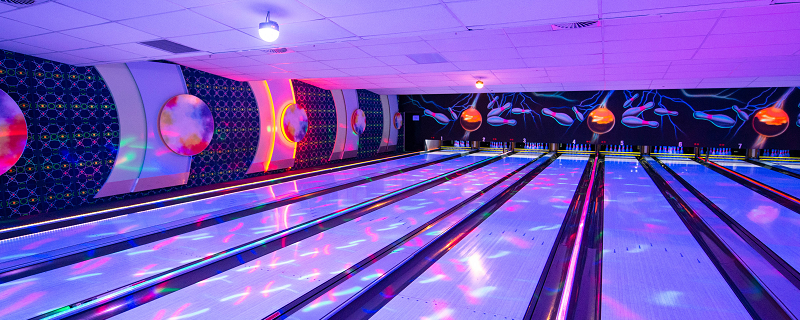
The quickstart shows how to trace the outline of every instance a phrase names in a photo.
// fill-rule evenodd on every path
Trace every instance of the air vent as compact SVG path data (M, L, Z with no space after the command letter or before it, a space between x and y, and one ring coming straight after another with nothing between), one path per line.
M286 48L274 48L270 49L260 50L262 51L269 54L278 54L287 53L289 50Z
M36 4L39 4L51 1L52 0L0 0L0 3L3 3L11 5L17 7L24 7Z
M425 64L442 63L448 61L443 57L437 53L428 53L424 54L410 54L406 56L418 64Z
M172 53L178 54L181 53L197 52L199 50L176 43L171 41L165 40L156 40L154 41L140 42L140 44Z
M601 25L596 21L586 21L582 22L567 23L561 24L553 24L552 27L553 30L575 29L577 29Z

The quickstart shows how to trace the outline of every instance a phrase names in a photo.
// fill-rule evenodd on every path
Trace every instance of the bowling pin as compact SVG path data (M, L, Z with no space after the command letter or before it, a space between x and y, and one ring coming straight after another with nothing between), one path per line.
M457 120L458 118L458 117L451 107L447 109L449 110L449 111L453 119L453 120Z
M655 114L661 116L677 116L679 112L675 111L671 111L664 108L657 108L653 110Z
M630 107L633 101L638 98L639 94L637 93L629 99L624 102L623 107L626 108Z
M496 102L497 102L498 98L499 97L494 97L496 98L493 98L487 106L488 107L486 108L491 110Z
M737 105L733 105L732 108L737 114L737 115L742 121L746 121L749 119L749 115L738 107Z
M541 110L543 114L552 118L556 120L559 124L564 126L568 126L572 125L574 121L573 120L570 116L564 113L555 112L547 108L542 108L542 110Z
M531 113L531 110L527 109L519 108L512 108L511 111L511 113L516 114L526 114Z
M488 117L487 122L489 124L493 126L507 125L514 126L516 125L516 120L512 119L506 119L496 116L492 116L494 117Z
M704 112L700 111L696 111L693 115L696 119L707 120L711 122L717 126L723 128L729 128L736 124L735 120L725 115L717 114L708 114Z
M490 110L487 115L487 119L488 118L501 115L502 113L511 108L512 104L509 102L499 108Z
M634 117L639 115L640 113L653 107L653 102L649 102L641 106L632 108L625 111L622 115L622 117L634 116Z
M584 117L582 113L575 107L572 107L572 109L575 114L577 119L582 122L583 120L584 122Z
M621 122L627 126L633 128L643 127L645 126L653 128L658 128L659 124L658 122L654 121L647 121L637 117L629 116L627 117L623 117L622 121Z
M800 115L799 113L798 118L796 124L799 128L800 126Z
M446 115L439 113L437 113L427 109L424 109L424 114L433 118L439 123L443 125L449 124L450 120Z

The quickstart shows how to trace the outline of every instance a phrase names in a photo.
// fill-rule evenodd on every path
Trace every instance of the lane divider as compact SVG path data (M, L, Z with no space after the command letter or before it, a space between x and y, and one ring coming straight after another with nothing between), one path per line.
M184 288L220 273L231 269L285 247L373 211L494 162L511 153L507 153L482 160L473 163L401 189L391 192L278 232L230 249L213 254L198 260L136 282L52 311L33 318L37 320L64 319L106 319Z
M337 308L327 319L367 319L385 305L457 244L532 180L556 159L559 155L551 153L550 158L527 173L517 181L455 225L420 249L402 263L388 271L378 280L372 283L353 297L349 299L347 303Z
M70 247L64 248L65 254L51 253L18 259L24 263L7 262L0 264L0 283L19 279L65 266L166 239L174 236L230 221L269 210L359 185L415 170L461 157L469 153L462 153L436 160L406 167L391 171L382 173L376 176L360 178L328 188L309 192L243 209L217 215L204 217L201 221L194 217L190 217L116 236L99 240L97 245L92 245L88 243L77 245L79 249L75 250Z
M427 222L423 224L384 247L370 254L362 260L294 300L280 308L263 319L270 320L281 318L285 318L304 308L318 298L325 295L334 288L349 279L353 277L361 271L377 262L384 257L407 244L410 240L418 237L441 221L448 217L476 199L483 196L489 192L494 188L525 169L545 156L545 154L541 154L540 156L526 163L520 167L455 205Z
M749 159L745 159L746 162L757 165L792 177L800 179L800 171L795 170L784 166L778 165L769 164L759 160L753 159L747 158Z
M729 286L749 313L755 319L793 319L780 305L770 293L725 243L679 195L667 182L664 178L659 175L643 157L639 157L639 161L650 177L695 239L726 281Z
M694 158L695 161L732 180L776 202L797 213L800 213L800 199L753 179L715 163L701 158Z
M411 153L371 160L329 168L322 169L266 180L247 183L210 190L202 191L189 194L118 207L65 217L36 222L18 226L0 228L0 240L66 227L87 223L135 212L129 210L139 209L144 210L168 206L189 201L193 201L208 198L200 196L212 195L217 193L239 189L247 190L327 173L368 165L374 163L437 151L437 150L413 152Z

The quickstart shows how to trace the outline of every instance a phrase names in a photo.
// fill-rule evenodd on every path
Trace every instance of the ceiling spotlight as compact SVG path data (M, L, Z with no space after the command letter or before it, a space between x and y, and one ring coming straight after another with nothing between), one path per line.
M484 87L484 83L482 81L478 80L475 84L476 88L480 89Z
M259 24L259 36L265 41L269 42L273 42L278 39L279 33L279 24L273 21L270 21L270 15L269 11L266 18L268 20Z

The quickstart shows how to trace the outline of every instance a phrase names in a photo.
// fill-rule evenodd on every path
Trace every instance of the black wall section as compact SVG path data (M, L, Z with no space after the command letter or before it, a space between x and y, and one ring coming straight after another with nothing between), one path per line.
M800 149L800 117L800 91L795 88L744 88L740 89L708 89L625 91L591 91L544 93L490 93L451 95L413 95L399 96L401 111L421 114L422 129L416 137L420 139L471 140L495 139L499 141L620 144L633 145L659 145L746 148Z

